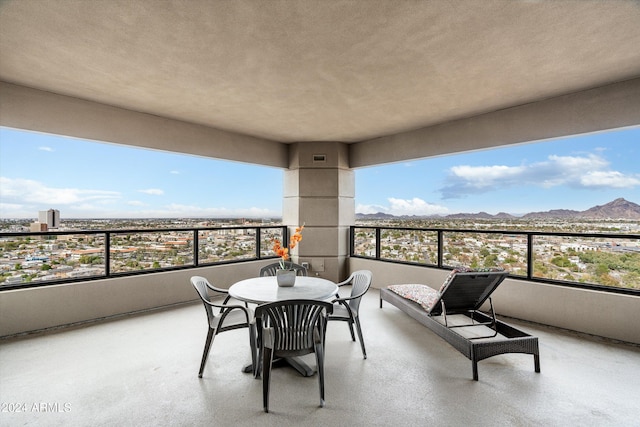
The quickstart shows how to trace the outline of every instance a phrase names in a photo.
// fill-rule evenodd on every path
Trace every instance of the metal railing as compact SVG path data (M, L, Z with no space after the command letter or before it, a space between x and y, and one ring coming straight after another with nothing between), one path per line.
M350 230L350 256L411 265L449 269L461 266L472 267L503 267L513 276L530 281L640 295L640 235L626 234L535 232L517 231L362 226L352 226ZM271 247L273 238L288 241L287 226L245 226L229 227L138 229L17 233L0 233L0 291L5 290L152 273L273 258Z
M271 250L273 238L288 241L287 226L245 226L235 227L137 229L78 231L69 231L0 233L0 291L14 289L152 273L273 258L277 257Z
M350 231L350 256L411 265L449 269L460 267L500 267L510 272L512 276L530 281L640 295L640 235L626 234L582 233L570 233L523 231L388 227L372 226L351 226Z

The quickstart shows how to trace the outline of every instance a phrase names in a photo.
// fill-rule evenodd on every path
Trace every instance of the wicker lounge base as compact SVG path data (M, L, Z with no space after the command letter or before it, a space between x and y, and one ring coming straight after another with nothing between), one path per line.
M478 373L477 362L499 354L514 353L523 353L533 355L535 372L540 372L538 341L537 337L531 336L501 321L496 321L496 331L498 335L492 338L478 339L471 339L446 326L437 319L441 316L432 317L418 304L410 300L406 299L391 291L383 288L380 292L380 309L383 301L395 306L434 332L472 361L473 379L478 381ZM491 318L479 312L475 312L474 319L483 322L490 322Z

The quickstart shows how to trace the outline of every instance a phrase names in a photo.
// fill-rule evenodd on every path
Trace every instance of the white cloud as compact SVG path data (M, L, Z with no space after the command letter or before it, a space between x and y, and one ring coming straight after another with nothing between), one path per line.
M490 166L474 166L464 165L452 167L444 185L440 190L445 199L462 197L469 194L479 193L511 187L532 185L547 188L565 185L574 188L628 188L640 185L640 176L625 175L621 172L608 170L609 162L598 155L590 154L583 156L564 156L550 155L545 161L519 166L494 165Z
M160 189L141 189L143 190L138 190L138 192L150 195L164 195L164 191Z
M173 170L169 172L171 173L169 174L179 175L180 173L180 171L174 170Z
M38 150L42 151L53 152L54 150L53 148L46 146L42 146L38 147Z
M220 207L202 207L190 205L174 204L166 205L161 211L157 211L159 216L207 217L234 217L238 216L255 217L262 217L277 216L279 214L268 209L255 207L245 208L235 208L235 209Z
M50 208L60 209L63 218L128 218L183 217L245 217L250 218L273 217L281 216L281 212L273 211L269 209L254 207L233 209L221 207L203 207L188 205L172 204L151 209L148 204L138 200L133 200L126 202L119 206L114 204L122 201L121 193L113 191L89 190L49 187L38 181L0 177L0 218L36 218L38 211Z
M12 203L8 203L0 202L0 210L15 210L23 208L23 205L19 204Z
M581 184L587 187L598 187L621 188L629 188L640 185L640 179L630 176L626 176L616 171L595 171L590 173L589 173L581 178Z
M390 208L379 205L368 205L358 204L356 207L355 211L358 213L365 214L374 214L380 212L385 212L389 210L389 209Z
M451 168L451 171L455 177L466 181L471 186L475 188L482 188L494 185L496 182L504 180L511 180L522 175L524 171L524 167L513 167L497 165L495 166L482 166L478 167L468 166L455 166Z
M430 204L419 198L415 198L411 199L405 199L389 198L388 200L390 204L390 213L394 215L426 215L443 214L448 212L447 208L440 205Z
M15 203L8 203L0 202L0 218L21 218L36 217L38 212L24 205Z
M61 188L49 187L42 183L37 181L24 179L15 179L0 177L0 197L7 203L32 204L56 206L63 205L76 204L89 201L96 202L112 200L120 198L120 193L114 191L92 190L86 190L74 188Z
M85 217L103 217L105 212L105 205L112 204L119 200L121 196L119 192L111 191L70 188L57 188L48 186L38 181L23 179L15 179L0 177L0 198L2 202L0 206L0 218L35 218L40 210L52 208L60 209L68 217L79 215Z
M446 214L448 213L448 209L444 206L428 203L418 197L410 199L388 198L389 206L373 205L363 205L361 204L356 207L356 213L371 214L380 212L397 216L406 215L424 216Z
M126 211L110 210L106 217L112 218L155 218L166 217L164 218L179 217L200 218L213 217L223 218L230 217L242 217L253 218L276 217L281 216L281 212L278 212L267 209L254 207L233 209L229 208L207 207L203 207L192 205L172 204L156 208L150 208L142 210ZM99 211L85 213L82 217L105 217L104 211L101 215Z
M596 168L600 169L609 165L609 162L597 155L592 154L585 157L551 155L548 157L549 161L538 163L543 165L547 163L554 164L561 168L564 168L571 172L579 172L585 170L585 168Z

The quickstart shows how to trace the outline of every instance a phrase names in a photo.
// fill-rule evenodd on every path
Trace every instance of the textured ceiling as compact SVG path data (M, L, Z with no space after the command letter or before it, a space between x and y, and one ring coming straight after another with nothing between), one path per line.
M474 0L440 1L376 0L344 1L288 0L180 1L144 0L20 0L0 2L0 80L129 109L278 141L363 141L640 76L640 4L636 1L550 1Z

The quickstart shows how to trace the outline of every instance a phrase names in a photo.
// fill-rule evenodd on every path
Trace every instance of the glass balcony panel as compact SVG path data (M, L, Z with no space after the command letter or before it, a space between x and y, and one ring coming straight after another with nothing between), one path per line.
M193 252L193 233L189 231L159 231L142 232L122 233L115 232L111 234L110 250L111 264L111 273L128 273L146 270L194 265Z
M2 237L0 241L0 284L5 285L15 285L103 276L105 275L105 234L64 234L56 235L44 234L40 235Z
M383 229L381 232L380 255L381 259L429 265L437 265L438 259L438 236L436 231L417 230L409 229Z
M504 269L514 276L527 276L527 234L490 233L482 232L456 232L448 231L443 234L443 265L452 268L460 267L481 268L499 267Z
M266 227L261 229L260 254L260 258L266 258L274 256L273 247L274 240L277 239L281 242L283 241L283 228L279 227L267 228Z
M538 278L640 290L640 239L618 238L605 238L574 236L543 235L534 237L534 252L533 277Z
M199 264L205 264L235 260L255 259L256 255L256 229L230 229L223 229L199 231Z
M353 248L354 255L359 256L371 258L375 258L377 249L376 244L376 228L357 228L354 235Z

